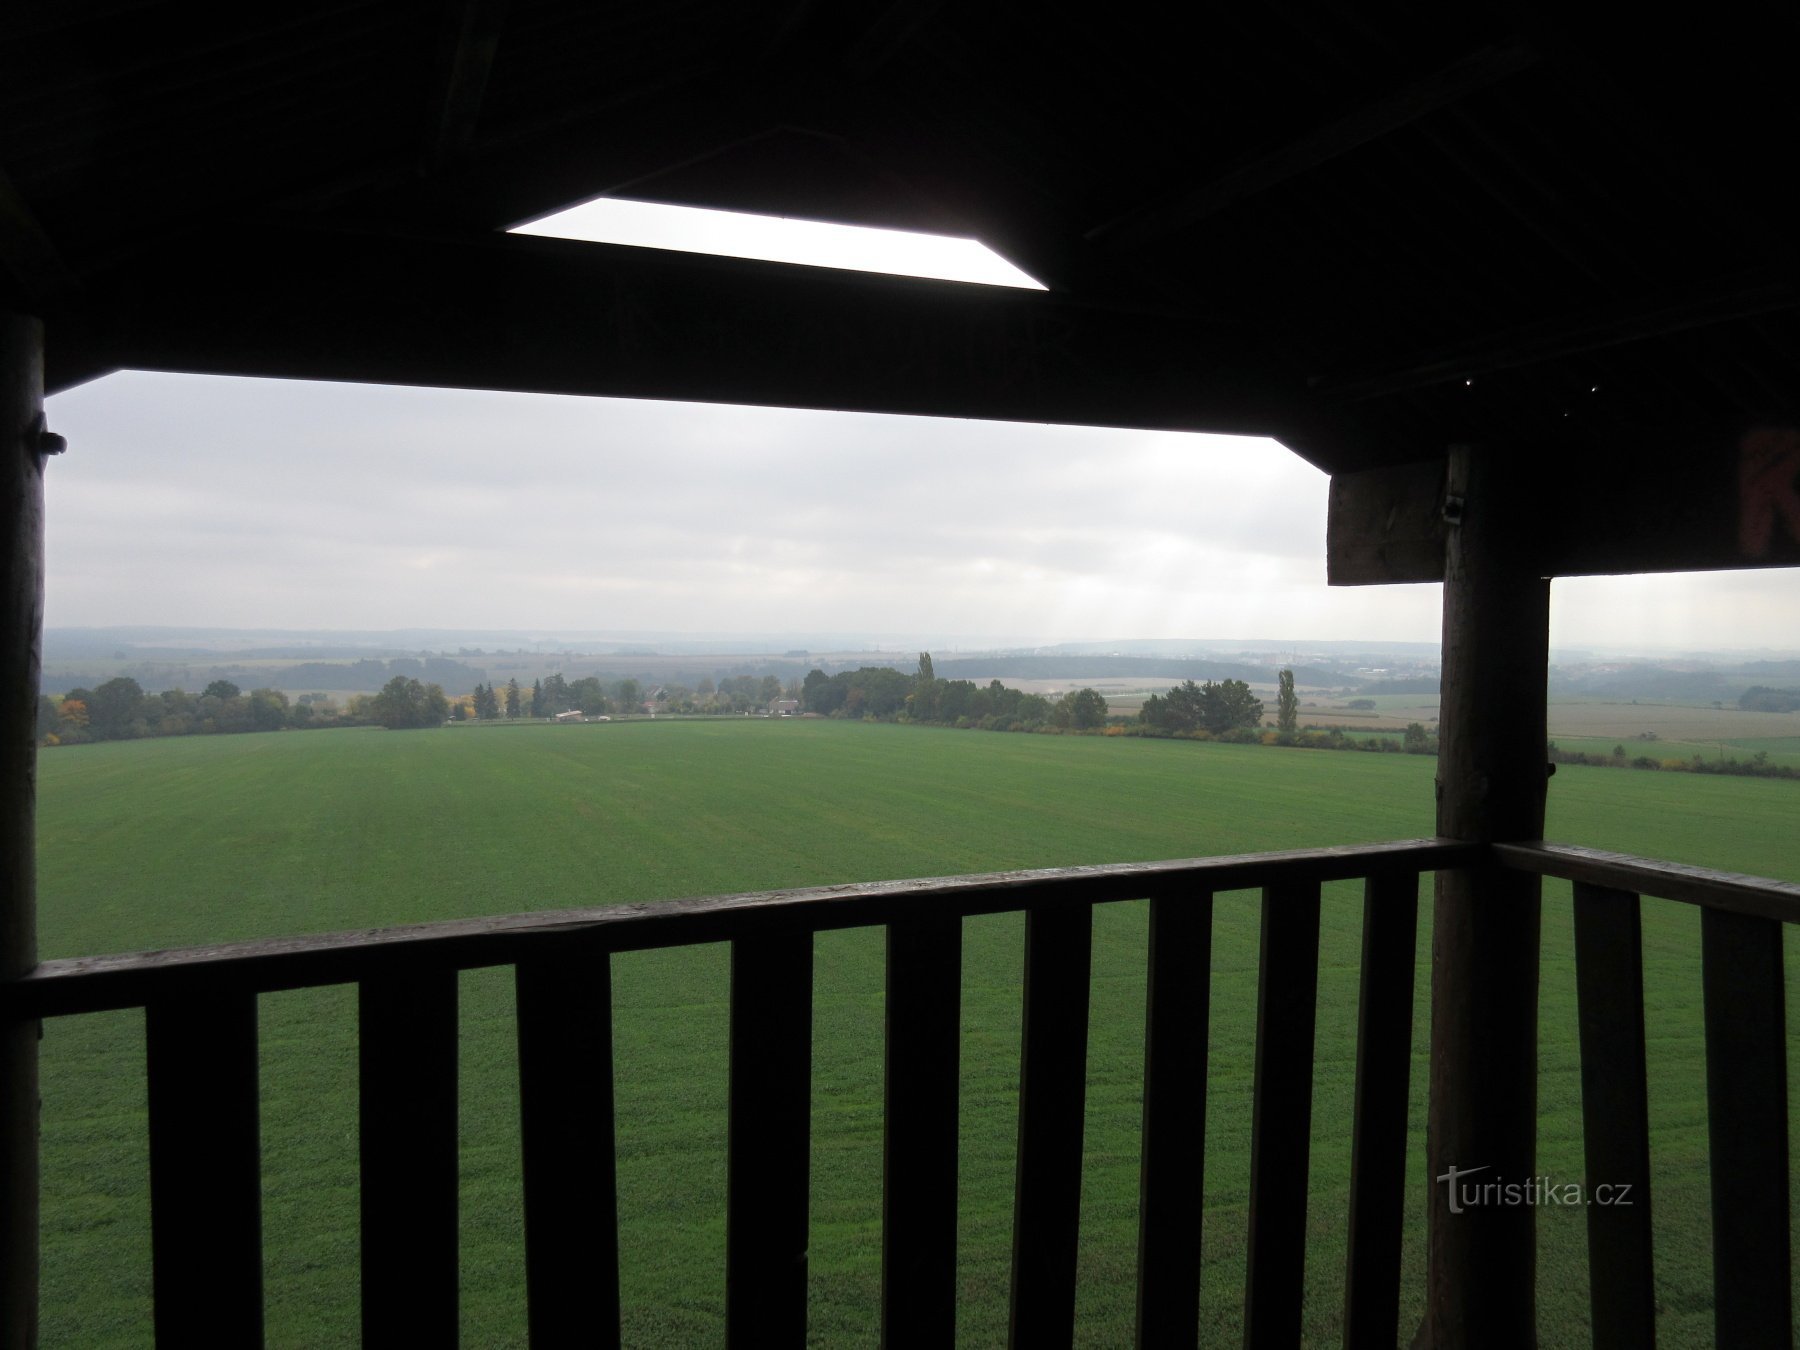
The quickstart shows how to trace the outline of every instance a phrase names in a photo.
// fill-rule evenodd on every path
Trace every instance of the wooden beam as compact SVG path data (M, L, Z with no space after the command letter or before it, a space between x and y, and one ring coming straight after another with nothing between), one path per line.
M1442 581L1447 527L1445 519L1445 464L1439 460L1333 475L1330 483L1327 532L1327 583L1338 586L1417 581Z
M1111 248L1130 249L1152 244L1314 168L1407 125L1537 63L1535 53L1521 44L1485 48L1350 112L1224 174L1170 202L1144 208L1094 227L1086 236Z
M1772 421L1687 435L1647 432L1636 445L1590 447L1589 455L1535 456L1520 463L1557 488L1534 502L1517 547L1519 564L1541 577L1756 568L1800 565L1800 426ZM1443 462L1429 462L1337 475L1332 478L1327 536L1327 572L1333 586L1438 581L1445 575L1445 514L1460 508L1445 498Z
M506 0L454 0L427 109L424 158L427 169L433 169L460 158L473 145L483 97L496 55L506 13Z
M40 311L43 306L57 302L75 294L79 285L57 248L4 169L0 167L0 270L10 276L19 298Z
M1537 876L1488 865L1437 873L1433 933L1431 1046L1429 1099L1426 1323L1418 1342L1442 1350L1513 1347L1535 1343L1535 1209L1463 1203L1458 1174L1482 1170L1482 1180L1523 1184L1535 1173L1540 882ZM1549 583L1520 563L1515 543L1531 533L1533 480L1498 454L1461 448L1450 455L1448 492L1466 503L1450 533L1444 584L1443 690L1437 782L1439 833L1477 843L1541 839L1547 774L1544 751L1549 602Z
M944 0L893 0L878 11L855 40L846 54L845 65L852 77L864 78L874 74L891 61L944 6Z
M38 700L43 602L44 519L43 458L36 436L41 425L43 329L36 317L0 312L0 981L16 980L37 966L35 868L36 705ZM0 1008L0 1348L30 1350L38 1343L39 1155L38 1020L26 1010Z
M1091 307L1040 292L533 237L413 238L282 229L246 245L212 245L198 254L166 256L94 288L115 302L103 320L100 348L54 366L55 387L76 381L93 365L236 375L459 387L1256 434L1279 430L1305 396L1298 377L1263 359L1250 337L1167 316Z
M1793 308L1800 299L1792 269L1738 273L1502 330L1446 347L1429 348L1399 359L1317 376L1311 380L1313 391L1322 404L1351 403L1400 393L1738 319Z

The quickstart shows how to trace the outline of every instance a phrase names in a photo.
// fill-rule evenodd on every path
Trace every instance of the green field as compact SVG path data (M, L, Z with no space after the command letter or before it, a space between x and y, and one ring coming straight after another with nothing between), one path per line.
M755 720L254 735L82 746L41 757L41 931L44 957L820 882L1173 857L1429 834L1432 760L1150 740L1003 735L847 723ZM627 1342L687 1346L721 1341L727 953L711 947L615 958L623 1271ZM149 1345L149 1267L141 1014L53 1020L45 1041L45 1345ZM355 1344L357 1265L354 994L339 987L262 999L266 1261L271 1345ZM811 1276L813 1339L822 1344L873 1344L879 1283L882 944L876 931L817 939ZM1644 929L1663 1344L1704 1345L1712 1338L1697 913L1648 904ZM1096 919L1079 1311L1085 1345L1128 1343L1133 1291L1146 913L1130 904L1102 907ZM1008 915L966 923L960 1264L962 1343L1004 1341L1019 1021L1020 919ZM1551 837L1797 880L1796 783L1564 767L1551 784ZM463 1319L468 1345L524 1343L510 973L486 970L462 977ZM1239 1336L1257 937L1255 896L1221 897L1216 920L1203 1321L1212 1340ZM1307 1329L1313 1343L1335 1343L1340 1313L1360 914L1358 887L1327 888L1318 1020ZM1567 888L1546 889L1540 1170L1561 1180L1580 1177L1579 1084ZM1579 1210L1540 1212L1543 1344L1586 1345L1586 1242ZM1427 980L1421 975L1415 1041L1413 1173L1402 1326L1411 1328L1422 1299L1423 1105Z

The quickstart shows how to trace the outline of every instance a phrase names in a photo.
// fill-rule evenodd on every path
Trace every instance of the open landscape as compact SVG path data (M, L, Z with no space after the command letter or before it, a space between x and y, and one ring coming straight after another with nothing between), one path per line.
M1311 754L1275 747L1082 736L999 736L835 719L470 725L409 734L367 729L122 742L55 749L40 757L41 952L46 958L529 910L821 883L1351 843L1431 834L1433 761L1428 756ZM614 958L624 1314L628 1344L689 1346L722 1342L727 952L712 946ZM45 1344L148 1345L150 1283L142 1016L132 1012L50 1021L44 1044ZM358 1335L355 991L339 988L262 998L262 1116L269 1342L276 1345L355 1344ZM883 938L869 929L816 939L810 1331L821 1344L874 1344L879 1287ZM1659 1326L1663 1345L1708 1345L1713 1333L1698 911L1646 901L1644 923ZM1128 902L1096 912L1078 1320L1084 1345L1128 1342L1134 1291L1146 911ZM980 1346L1004 1340L1017 1080L1021 920L1007 915L964 925L959 1339ZM1793 782L1564 768L1551 783L1547 837L1799 881ZM524 1343L516 1079L509 970L462 977L462 1324L468 1345ZM1216 915L1203 1318L1209 1338L1232 1339L1241 1317L1258 921L1255 895L1221 896ZM1317 1027L1306 1334L1333 1344L1341 1311L1361 907L1358 886L1327 887ZM1568 888L1545 888L1539 1171L1560 1181L1583 1175ZM1585 1227L1581 1211L1546 1208L1538 1216L1543 1344L1586 1345ZM1416 1323L1423 1297L1424 1103L1430 924L1421 912L1403 1330Z

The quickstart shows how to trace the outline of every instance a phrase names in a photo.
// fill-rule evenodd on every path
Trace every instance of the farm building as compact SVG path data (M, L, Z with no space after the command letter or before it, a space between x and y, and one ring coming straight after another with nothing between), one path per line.
M963 916L1021 909L1028 916L1011 1338L1025 1348L1072 1342L1092 905L1126 897L1153 901L1137 1311L1141 1345L1194 1344L1202 1175L1187 1140L1205 1112L1206 943L1214 890L1265 888L1244 1323L1252 1346L1297 1345L1308 1248L1306 1171L1320 882L1368 880L1350 1224L1346 1344L1518 1347L1536 1336L1532 1212L1462 1211L1403 1165L1418 884L1434 873L1429 1170L1476 1157L1515 1177L1533 1174L1540 877L1575 880L1589 1170L1649 1187L1638 895L1702 907L1717 1333L1721 1345L1789 1344L1792 1328L1782 924L1800 919L1795 887L1544 843L1544 692L1551 577L1800 564L1800 322L1795 321L1793 12L1765 3L1698 8L1673 25L1570 6L1276 6L1068 18L1008 6L731 4L615 8L541 0L234 8L92 0L9 9L0 55L0 561L0 1347L37 1344L38 1019L147 1009L157 1339L255 1345L262 1337L255 997L268 990L357 981L364 1063L363 1321L368 1343L452 1342L457 1323L455 971L503 963L520 971L527 1282L533 1338L618 1340L615 1206L591 1142L609 1137L611 1103L558 1068L607 1042L607 1006L569 965L644 945L731 940L732 1059L726 1319L733 1344L801 1344L806 1331L810 970L815 930L878 924L888 939L883 1331L890 1345L947 1344L955 1308L957 977ZM127 368L1271 435L1331 475L1330 579L1341 585L1444 581L1444 683L1435 839L1329 850L791 893L769 900L453 924L398 942L376 934L40 964L35 947L32 725L42 613L42 474L61 442L42 420L43 396ZM506 227L599 194L976 237L1044 283L1040 293L507 235ZM1649 1345L1655 1312L1648 1208L1589 1211L1594 1343ZM1398 1256L1406 1188L1430 1189L1425 1325L1397 1325Z

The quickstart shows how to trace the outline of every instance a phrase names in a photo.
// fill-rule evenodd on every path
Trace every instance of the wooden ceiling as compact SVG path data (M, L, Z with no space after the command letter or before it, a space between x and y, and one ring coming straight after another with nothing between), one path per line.
M1583 6L1291 3L1122 11L1071 21L1026 4L577 3L572 0L353 0L281 7L123 0L14 5L0 47L0 303L45 315L52 389L122 366L738 401L1271 433L1334 474L1437 457L1451 442L1487 442L1552 468L1575 459L1623 472L1723 452L1747 426L1800 421L1800 323L1796 319L1796 12L1791 4L1738 3L1683 12L1680 27ZM599 194L973 235L1046 283L1048 296L508 236L503 227Z

